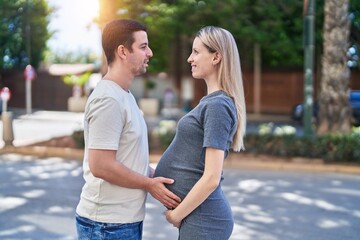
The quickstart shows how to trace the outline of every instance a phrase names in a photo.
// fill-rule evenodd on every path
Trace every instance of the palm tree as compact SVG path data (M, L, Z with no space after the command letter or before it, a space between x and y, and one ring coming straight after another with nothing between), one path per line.
M351 130L351 112L348 99L350 76L350 71L347 65L347 52L349 45L350 22L348 10L349 6L349 0L326 0L324 8L324 31L323 36L324 40L323 45L324 51L322 59L322 65L320 89L319 99L320 109L319 117L318 134L333 133L349 133Z

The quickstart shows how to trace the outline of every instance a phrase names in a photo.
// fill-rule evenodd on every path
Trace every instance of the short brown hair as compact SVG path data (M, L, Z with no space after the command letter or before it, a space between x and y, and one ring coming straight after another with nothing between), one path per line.
M128 50L133 51L131 47L134 41L133 33L139 31L147 31L147 28L145 24L138 22L134 20L124 19L116 19L106 24L105 28L103 29L102 36L102 45L108 64L110 64L113 62L115 55L115 51L119 45L124 45Z

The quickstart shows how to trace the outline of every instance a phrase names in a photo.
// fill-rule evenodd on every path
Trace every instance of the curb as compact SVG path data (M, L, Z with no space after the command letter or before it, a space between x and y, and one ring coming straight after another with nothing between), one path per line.
M352 164L338 164L327 163L322 159L313 159L296 157L290 158L275 156L260 155L244 153L230 153L228 158L224 161L224 167L233 168L256 169L274 170L281 171L294 171L317 172L330 172L335 173L356 174L360 175L360 165Z
M243 161L232 161L224 165L225 167L232 168L256 169L274 170L283 171L295 171L318 172L329 172L336 173L355 174L360 175L360 166L347 166L332 164L321 164L311 163L307 164L301 163L292 163L270 162L264 162L255 160L251 162Z
M20 147L8 146L1 149L0 150L0 155L3 154L7 154L12 153L16 154L27 155L36 156L40 158L54 157L69 158L67 159L82 160L83 158L84 152L82 149L64 148L55 147L33 146L28 146Z

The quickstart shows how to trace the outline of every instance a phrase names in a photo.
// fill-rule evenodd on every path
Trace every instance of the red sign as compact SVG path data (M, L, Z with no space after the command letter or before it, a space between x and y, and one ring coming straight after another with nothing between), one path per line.
M0 96L2 101L7 101L9 100L11 96L11 92L8 87L5 87L1 89L0 92Z
M24 71L24 75L26 80L31 81L35 79L36 75L35 69L30 65L27 65Z

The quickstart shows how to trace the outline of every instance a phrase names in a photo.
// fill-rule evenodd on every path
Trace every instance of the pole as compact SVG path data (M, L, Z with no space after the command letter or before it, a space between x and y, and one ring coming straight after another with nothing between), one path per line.
M6 100L4 101L3 99L2 104L2 110L3 112L7 112L7 101Z
M26 114L28 114L28 115L32 113L32 101L31 96L32 98L31 93L31 80L27 79L25 79L26 87L25 85L26 89Z
M304 0L304 62L304 113L303 117L304 133L305 136L312 136L313 134L312 120L313 116L313 79L314 73L313 75L314 55L314 26L315 18L314 14L315 10L315 0Z
M30 24L30 7L29 0L26 0L26 33L26 52L28 60L28 64L31 64L31 49L30 32L31 29Z
M254 49L254 112L256 115L260 115L261 111L261 49L260 44L256 43L255 42Z
M31 47L30 22L30 9L29 0L27 0L26 3L26 8L27 6L26 13L26 50L29 66L31 63ZM31 91L31 80L27 79L25 79L25 84L26 104L26 112L27 114L31 114L32 110L32 105L31 98L32 100Z
M7 146L13 146L14 136L13 131L13 127L12 122L13 116L12 112L4 111L3 111L1 115L1 119L3 124L3 140L5 144L5 148Z
M3 126L3 140L5 144L5 147L14 145L13 144L14 136L13 132L12 119L12 112L8 112L7 109L7 103L11 96L11 91L6 87L5 87L1 89L0 93L0 97L2 101L2 105L3 109L1 116L1 118Z

